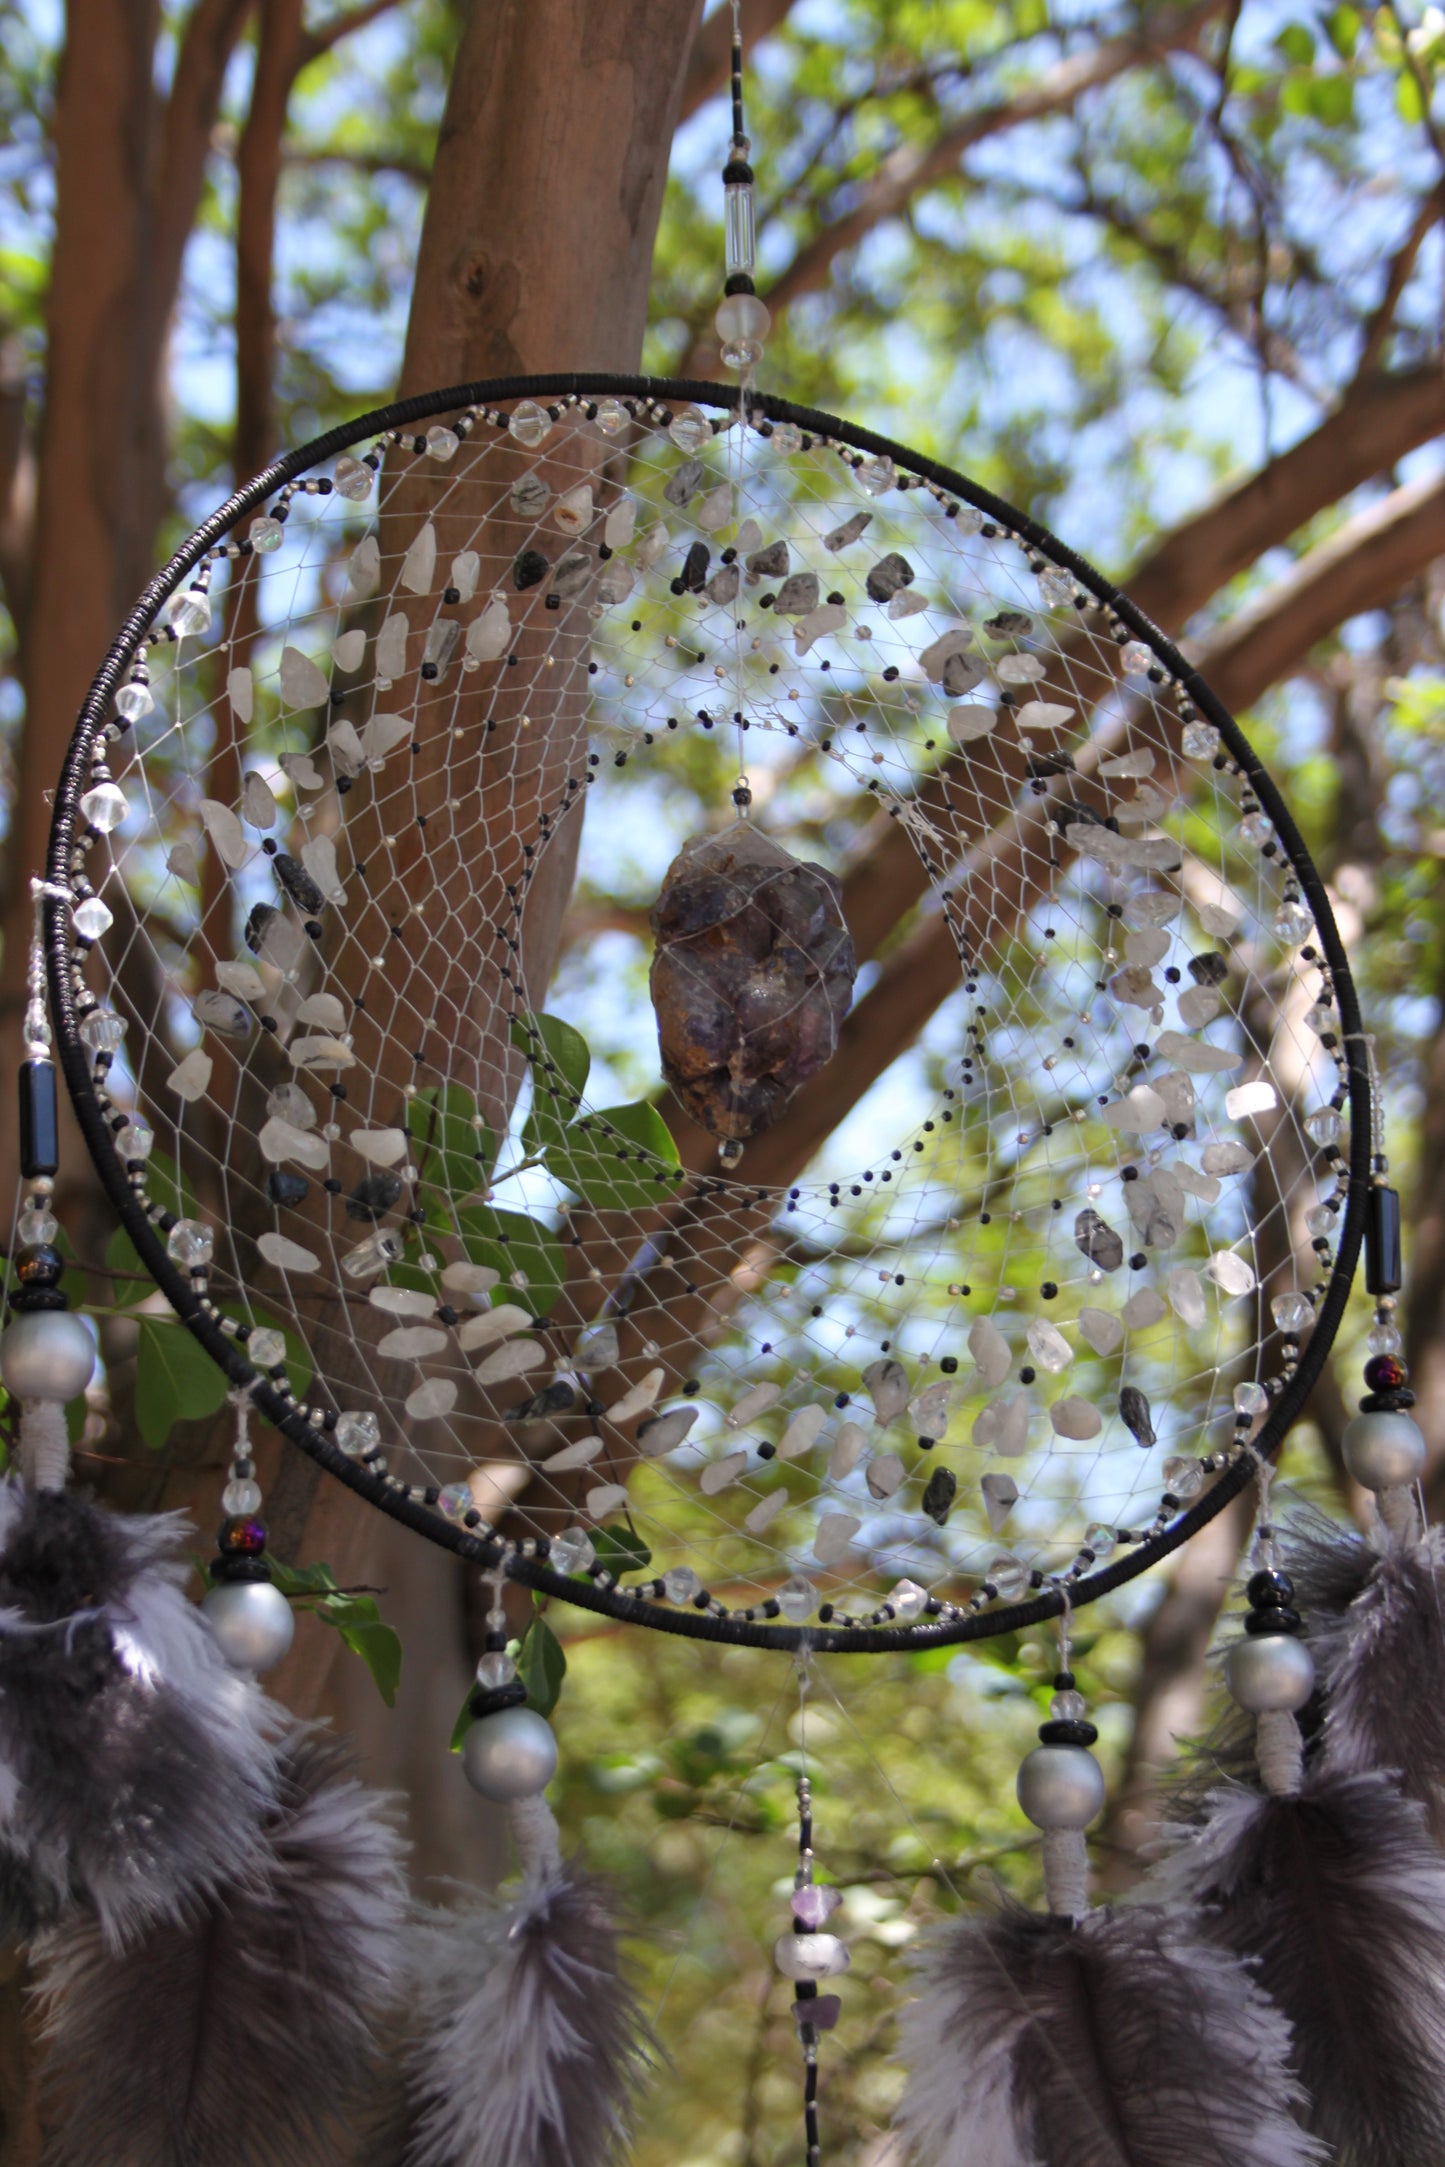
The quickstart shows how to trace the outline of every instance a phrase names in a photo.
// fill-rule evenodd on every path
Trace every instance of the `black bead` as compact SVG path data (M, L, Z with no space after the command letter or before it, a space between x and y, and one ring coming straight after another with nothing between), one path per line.
M45 1243L22 1248L16 1258L17 1279L26 1287L47 1288L56 1286L65 1272L65 1261L60 1251L51 1244Z
M402 1180L394 1174L379 1174L362 1179L347 1197L344 1209L348 1218L376 1223L397 1201L402 1193Z
M539 550L525 549L514 558L513 569L514 588L520 593L540 583L548 571L548 560Z
M1294 1593L1293 1584L1288 1575L1281 1570L1265 1568L1255 1572L1248 1581L1245 1592L1249 1603L1253 1608L1286 1607L1291 1603Z
M957 1493L957 1478L951 1470L943 1466L938 1466L933 1469L922 1496L921 1505L923 1512L940 1527L945 1523Z
M58 1102L55 1066L48 1060L32 1060L21 1064L18 1074L19 1096L20 1161L22 1178L28 1180L52 1176L59 1170Z
M1377 1186L1368 1191L1365 1235L1367 1291L1375 1297L1398 1292L1402 1283L1401 1220L1399 1194L1391 1188Z
M1055 1719L1041 1725L1038 1733L1041 1743L1083 1746L1092 1746L1098 1739L1098 1729L1090 1722L1061 1719Z
M468 1703L469 1714L475 1720L511 1707L525 1704L527 1697L526 1688L518 1678L493 1689L476 1688Z
M1290 1607L1281 1607L1251 1611L1245 1618L1245 1631L1251 1637L1267 1636L1274 1633L1296 1635L1303 1631L1303 1621L1299 1614Z
M239 1554L217 1556L210 1563L211 1580L216 1583L268 1583L273 1579L271 1568L261 1556Z

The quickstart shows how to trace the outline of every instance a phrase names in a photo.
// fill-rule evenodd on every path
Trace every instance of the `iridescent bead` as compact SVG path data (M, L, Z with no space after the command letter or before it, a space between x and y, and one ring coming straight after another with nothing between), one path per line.
M259 1556L266 1550L267 1530L265 1524L253 1514L230 1515L222 1522L218 1535L218 1548L226 1555Z
M568 1575L586 1571L595 1561L595 1547L587 1531L578 1525L572 1525L551 1539L549 1562L558 1572Z
M333 474L334 487L340 495L352 501L363 501L370 495L375 478L373 470L367 463L344 455L337 461Z
M77 933L86 940L98 940L108 931L114 922L112 913L99 897L90 897L75 909L72 922Z
M380 1447L380 1427L378 1417L372 1412L346 1411L339 1416L335 1432L335 1440L340 1450L349 1457L360 1459L373 1453Z
M189 1269L195 1269L209 1265L214 1255L214 1231L202 1222L191 1218L183 1218L178 1220L168 1235L167 1248L171 1258Z
M528 448L538 448L551 432L552 423L546 411L533 400L523 400L514 408L508 423L508 431L514 441Z
M212 613L210 597L203 588L192 586L173 595L167 608L166 623L180 639L203 636L210 629Z
M81 1039L94 1053L113 1053L123 1041L126 1029L125 1021L114 1012L104 1008L96 1008L88 1013L81 1022L79 1029Z
M1218 754L1220 747L1220 734L1215 726L1199 721L1192 721L1185 725L1181 738L1181 746L1186 756L1192 759L1211 760Z
M1407 1383L1408 1373L1405 1363L1394 1353L1380 1353L1372 1356L1364 1366L1363 1375L1364 1381L1370 1392L1396 1391Z
M817 1609L818 1593L812 1582L802 1576L793 1576L778 1589L777 1599L782 1615L791 1623L802 1623Z
M280 548L284 539L284 528L278 520L268 515L255 518L250 523L248 538L254 551L263 554L271 553Z
M1307 1298L1300 1292L1279 1294L1272 1299L1270 1306L1274 1323L1281 1332L1293 1335L1304 1329L1312 1321L1313 1309Z
M456 1482L444 1486L439 1493L437 1501L438 1508L447 1519L455 1521L461 1521L467 1512L473 1509L473 1496L469 1485L464 1482Z

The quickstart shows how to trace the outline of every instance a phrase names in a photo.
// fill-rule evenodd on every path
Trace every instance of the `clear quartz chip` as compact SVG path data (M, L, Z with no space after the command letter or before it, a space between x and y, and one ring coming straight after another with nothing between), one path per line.
M173 1260L192 1270L209 1265L214 1253L214 1234L212 1229L202 1222L191 1218L180 1218L170 1230L167 1242L168 1253Z
M595 1561L595 1547L586 1530L575 1523L551 1539L549 1562L557 1571L566 1574L585 1572Z
M129 810L129 804L122 790L112 782L104 782L87 791L80 799L80 811L89 825L101 833L112 833L125 819Z
M777 1598L782 1615L792 1623L802 1623L814 1613L818 1603L818 1594L814 1584L802 1575L794 1575L779 1588Z
M341 1256L341 1269L351 1278L361 1280L377 1276L399 1260L404 1251L404 1244L400 1236L387 1230L373 1234Z
M910 1579L903 1579L896 1584L887 1599L899 1619L904 1622L912 1622L923 1614L927 1601L927 1591Z
M372 1412L346 1411L339 1416L335 1433L335 1440L340 1450L349 1457L358 1459L363 1458L376 1451L380 1445L380 1428L377 1416Z

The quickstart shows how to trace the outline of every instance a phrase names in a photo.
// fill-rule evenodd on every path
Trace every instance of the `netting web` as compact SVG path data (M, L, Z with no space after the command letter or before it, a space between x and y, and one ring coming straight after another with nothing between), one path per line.
M1347 1036L1317 882L1247 750L1098 578L956 478L789 415L599 389L454 407L305 469L174 572L83 745L70 960L79 1041L143 1257L156 1244L270 1407L449 1528L499 1530L582 1582L723 1620L980 1626L1047 1581L1070 1586L1176 1522L1288 1399L1332 1276L1346 1190Z

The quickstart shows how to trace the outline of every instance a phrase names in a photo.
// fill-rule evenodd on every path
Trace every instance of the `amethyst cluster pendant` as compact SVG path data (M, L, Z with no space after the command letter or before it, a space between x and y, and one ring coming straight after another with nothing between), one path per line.
M692 1118L727 1145L739 1145L772 1125L796 1093L832 1059L858 970L854 949L842 915L838 880L821 866L800 861L744 820L716 834L688 842L670 867L649 920L657 941L649 986L658 1018L663 1073Z

